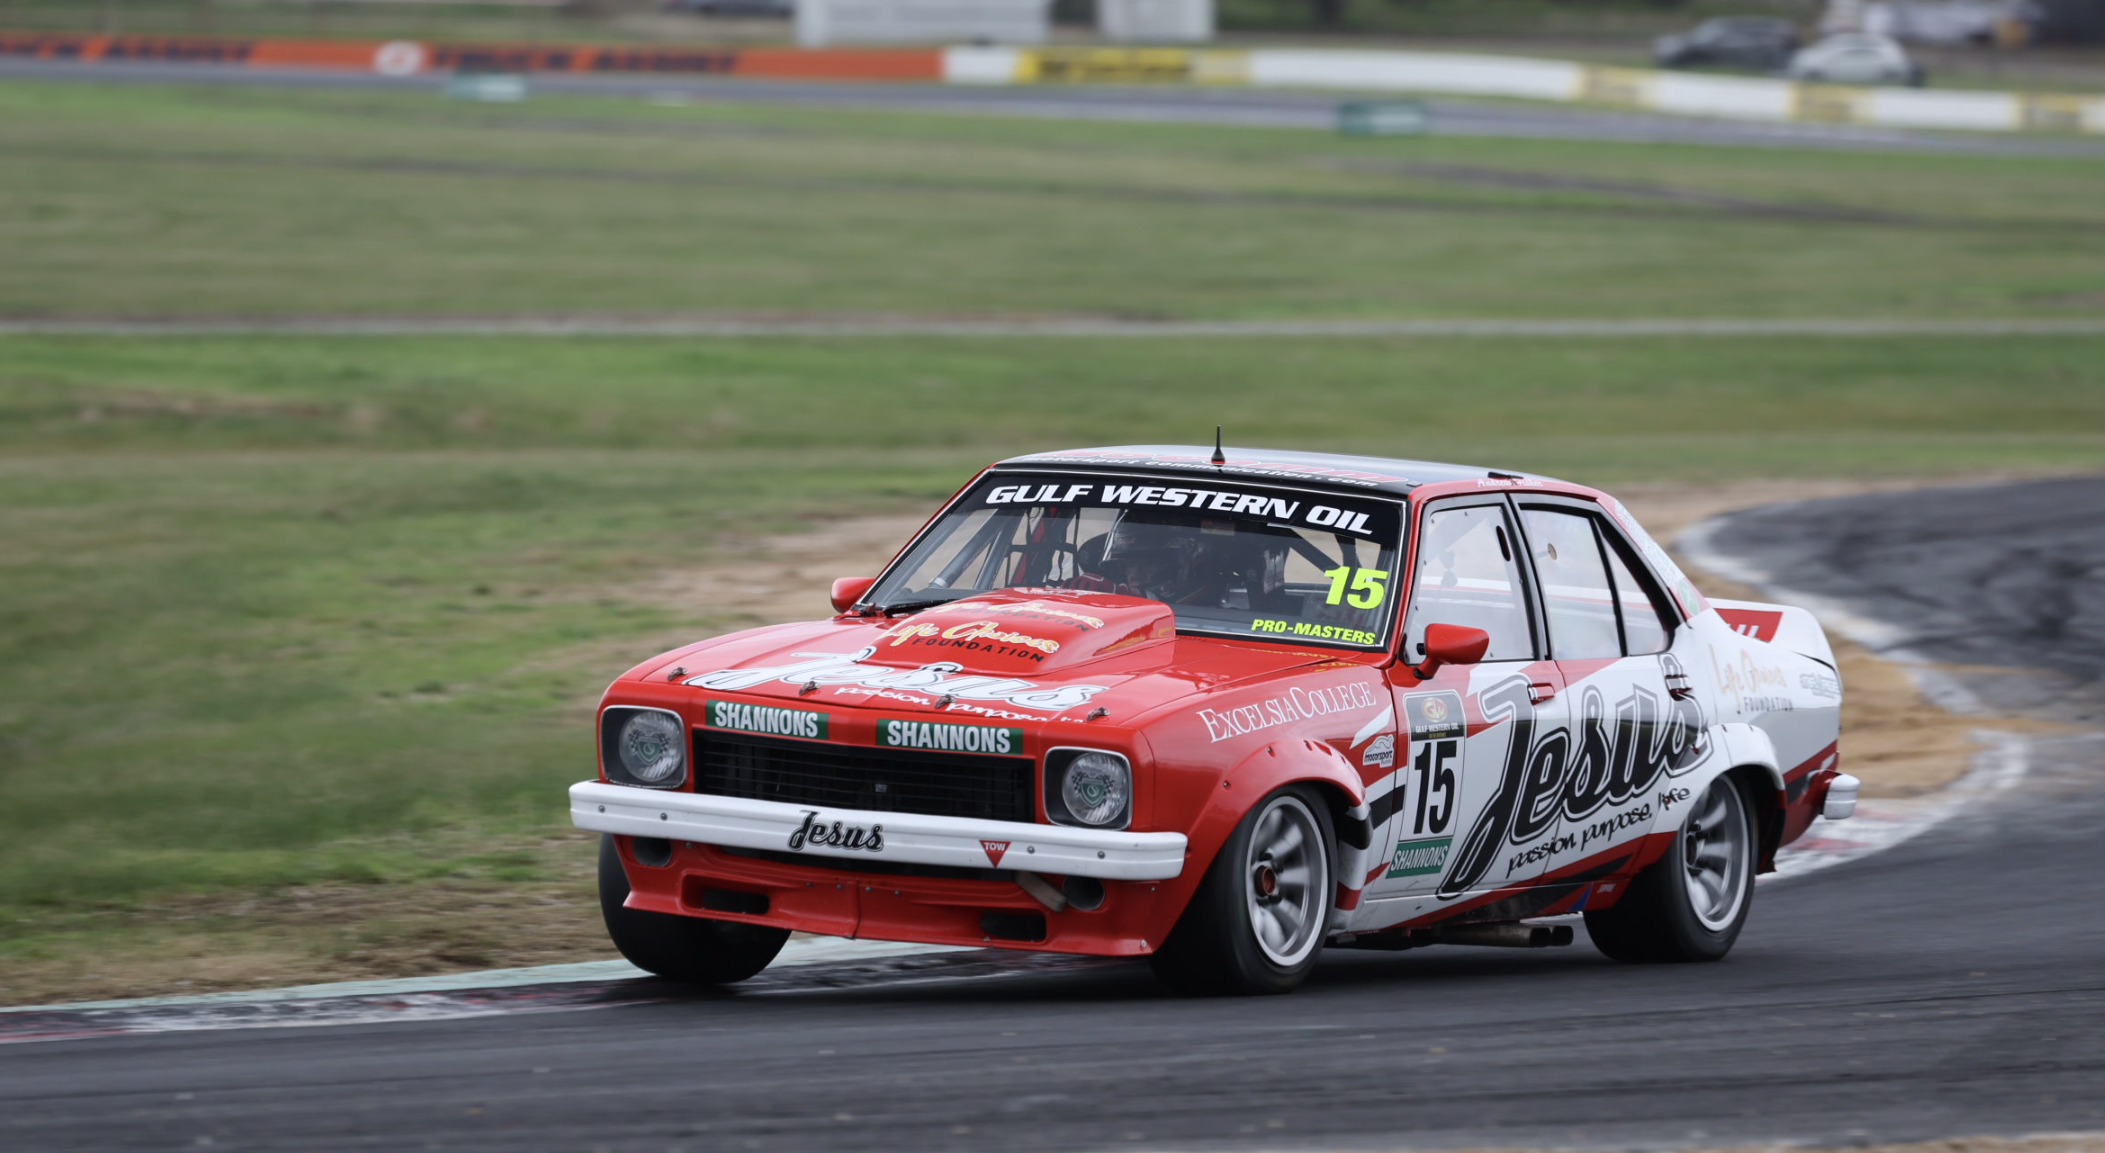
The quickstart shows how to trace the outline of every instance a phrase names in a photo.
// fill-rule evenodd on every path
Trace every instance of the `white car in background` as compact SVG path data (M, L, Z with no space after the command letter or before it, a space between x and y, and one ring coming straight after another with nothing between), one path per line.
M1902 84L1920 87L1926 78L1923 69L1911 59L1899 43L1887 37L1865 33L1839 33L1825 38L1797 52L1786 67L1786 75L1794 80L1822 83L1873 85Z

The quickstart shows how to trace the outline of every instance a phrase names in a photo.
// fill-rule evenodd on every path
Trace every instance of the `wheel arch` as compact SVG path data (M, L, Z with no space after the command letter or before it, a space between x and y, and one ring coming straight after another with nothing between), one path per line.
M1716 750L1709 762L1678 782L1696 797L1720 778L1733 778L1748 802L1756 820L1757 872L1774 872L1774 856L1783 834L1788 802L1784 774L1771 736L1757 726L1744 723L1728 723L1711 726L1709 738Z
M1354 908L1372 850L1364 783L1354 765L1333 746L1317 741L1289 737L1257 748L1220 777L1205 807L1188 826L1186 868L1163 894L1146 940L1164 941L1236 826L1266 797L1280 789L1301 784L1314 790L1324 803L1332 824L1335 854L1332 863L1339 892L1333 897L1333 919L1342 903ZM1350 897L1345 896L1347 882L1351 882Z

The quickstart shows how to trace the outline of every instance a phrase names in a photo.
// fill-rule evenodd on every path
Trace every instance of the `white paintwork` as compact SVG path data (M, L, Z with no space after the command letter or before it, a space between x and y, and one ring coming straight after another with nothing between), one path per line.
M585 830L787 853L790 839L808 819L827 826L837 821L867 829L882 826L882 852L811 845L800 850L809 856L891 861L965 868L994 868L982 840L1008 842L1000 867L1036 872L1121 880L1164 880L1182 873L1187 839L1182 833L1090 830L1059 825L981 820L892 812L864 811L647 789L584 780L570 788L572 823Z
M1215 10L1213 0L1096 0L1098 28L1107 40L1122 43L1198 43L1211 41L1215 34Z
M1018 49L997 47L950 47L942 51L943 82L953 84L981 84L1004 85L1018 82L1022 52Z
M1263 87L1351 88L1504 96L1552 100L1572 100L1582 81L1583 67L1571 62L1485 55L1372 51L1284 49L1252 51L1249 55L1249 83Z
M1050 0L797 0L795 11L797 42L804 47L859 43L938 43L946 41L984 41L1000 43L1043 43L1048 37Z

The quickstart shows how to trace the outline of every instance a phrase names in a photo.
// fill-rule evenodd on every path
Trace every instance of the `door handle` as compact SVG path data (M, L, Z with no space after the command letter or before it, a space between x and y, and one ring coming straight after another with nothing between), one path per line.
M1541 704L1554 698L1557 690L1555 685L1545 682L1532 682L1528 685L1531 702L1537 704Z
M1695 691L1692 683L1686 674L1674 674L1665 678L1665 685L1670 696L1678 700L1684 700L1693 696Z

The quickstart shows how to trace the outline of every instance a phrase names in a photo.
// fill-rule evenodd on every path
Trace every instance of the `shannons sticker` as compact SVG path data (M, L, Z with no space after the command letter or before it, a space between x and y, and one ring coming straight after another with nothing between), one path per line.
M899 720L885 720L877 725L877 744L881 746L922 750L1007 755L1021 755L1024 731L1020 728Z
M705 722L708 727L760 734L819 740L826 740L829 734L829 714L819 711L758 705L732 701L708 700L704 710Z
M691 686L728 691L746 690L773 681L797 685L848 685L876 689L899 689L969 701L992 701L1049 712L1063 711L1086 703L1108 685L1080 684L1046 687L1029 680L987 676L953 676L963 668L956 662L936 662L908 670L862 665L877 651L875 646L866 646L852 653L792 653L805 660L789 665L722 670L696 676L683 682Z
M1438 874L1445 868L1452 844L1452 837L1440 837L1397 842L1390 867L1386 875L1387 879Z

